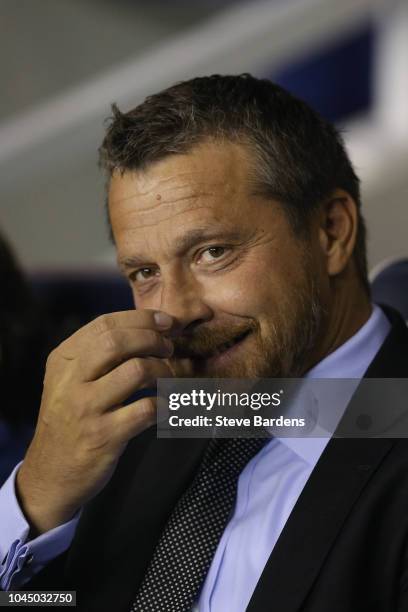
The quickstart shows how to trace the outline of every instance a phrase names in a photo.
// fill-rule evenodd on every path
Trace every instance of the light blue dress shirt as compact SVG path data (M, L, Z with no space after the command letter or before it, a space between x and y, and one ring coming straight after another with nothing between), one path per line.
M294 506L330 438L329 436L316 438L273 438L247 465L239 477L235 510L221 538L195 608L201 612L244 612L247 606L265 565ZM68 548L75 532L78 516L69 522L46 533L31 541L27 541L29 527L17 502L14 485L18 465L0 490L0 583L3 590L18 588L56 556ZM370 318L354 336L309 371L305 378L362 378L365 372L381 346L390 329L390 323L379 307L374 306ZM347 405L343 405L337 415L338 421Z

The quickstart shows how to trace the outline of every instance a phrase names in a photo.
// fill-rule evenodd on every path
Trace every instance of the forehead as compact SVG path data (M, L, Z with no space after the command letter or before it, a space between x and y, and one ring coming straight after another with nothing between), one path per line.
M143 216L143 212L155 213L165 203L179 202L185 199L206 195L230 194L244 191L248 191L250 179L250 160L249 152L242 146L232 143L205 143L197 146L186 154L171 155L158 162L150 164L145 170L132 172L114 173L110 182L109 195L110 212L114 213L116 208L132 208Z
M169 156L158 162L150 164L144 171L119 173L114 174L110 182L109 199L109 210L113 233L118 250L129 250L165 239L169 241L198 226L213 224L223 224L233 227L250 221L250 207L254 205L250 200L251 171L250 154L243 146L231 143L206 143L197 146L186 154Z

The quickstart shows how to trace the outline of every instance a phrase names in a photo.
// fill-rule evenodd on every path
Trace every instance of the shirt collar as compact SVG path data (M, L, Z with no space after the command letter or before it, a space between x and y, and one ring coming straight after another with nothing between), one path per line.
M383 343L391 328L390 323L380 307L373 305L372 313L366 323L350 338L343 344L317 364L305 375L306 379L330 378L361 379ZM291 438L283 437L277 439L298 455L302 459L312 466L316 464L330 438L326 437L315 438L307 437L297 437ZM336 418L339 422L344 413L347 403L337 408Z

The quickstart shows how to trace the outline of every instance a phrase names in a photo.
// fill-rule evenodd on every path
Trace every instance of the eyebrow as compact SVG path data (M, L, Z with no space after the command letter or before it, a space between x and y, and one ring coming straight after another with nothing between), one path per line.
M177 239L174 244L177 256L182 255L198 243L206 240L210 240L215 238L220 239L220 238L232 240L242 239L242 232L238 230L223 230L205 227L206 228L196 228L188 231ZM121 268L132 268L139 265L146 265L146 258L135 255L133 256L119 258L118 263Z

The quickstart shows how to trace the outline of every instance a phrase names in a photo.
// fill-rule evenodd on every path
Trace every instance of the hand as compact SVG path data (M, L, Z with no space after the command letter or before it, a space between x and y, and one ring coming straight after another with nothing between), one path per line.
M135 391L151 386L158 377L174 376L165 360L172 355L173 343L162 334L170 331L176 321L166 313L150 310L134 310L105 315L86 325L56 348L50 355L47 361L42 401L35 434L17 476L17 492L24 512L35 533L42 533L69 520L83 504L90 500L107 484L129 440L153 424L156 416L156 398L143 398L123 407L123 402Z

